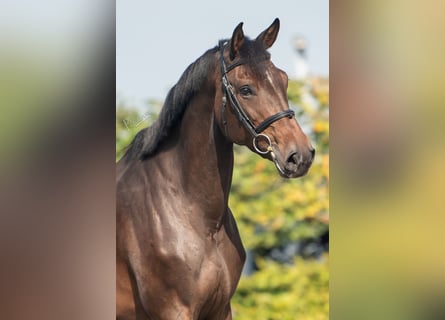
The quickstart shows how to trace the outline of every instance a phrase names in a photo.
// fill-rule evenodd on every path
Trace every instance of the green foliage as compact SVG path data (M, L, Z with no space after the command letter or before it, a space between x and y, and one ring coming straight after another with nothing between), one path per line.
M310 92L301 92L308 87L299 82L291 81L289 87L289 94L290 102L301 107L297 111L304 110L304 116L308 117L307 121L312 127L309 133L317 151L315 161L307 176L297 179L290 180L281 178L277 173L274 164L241 147L236 147L234 175L230 198L230 205L237 218L242 237L246 247L258 252L269 248L295 241L305 239L316 238L328 228L326 222L329 208L328 191L329 169L328 140L328 95L327 88L313 85ZM305 94L316 98L315 103L304 103L302 98Z
M294 241L318 237L327 227L325 223L321 221L326 215L328 211L327 176L328 172L327 155L319 155L308 175L302 178L291 180L280 178L273 163L264 160L246 149L236 148L236 157L231 194L229 200L231 208L236 216L244 244L249 248L258 251Z
M230 198L230 206L236 217L244 245L258 256L269 249L297 241L317 238L328 229L329 211L329 196L328 192L329 176L329 124L328 117L329 91L326 79L314 79L309 83L290 81L288 91L289 103L295 108L298 120L304 130L310 137L316 149L315 160L307 176L291 180L280 178L274 165L242 147L235 147L235 164L233 181ZM279 320L292 319L306 319L316 320L328 319L329 284L328 257L320 261L298 259L293 266L281 265L260 257L256 262L260 269L251 276L242 278L233 300L234 320L251 319Z
M329 284L328 257L327 254L322 261L310 261L296 258L294 265L283 265L262 259L258 261L261 271L255 273L251 276L241 278L238 288L232 302L233 315L235 320L248 320L252 319L263 320L324 320L328 319L329 309L329 295L328 288Z
M235 163L233 180L229 203L236 218L245 247L260 256L256 262L259 270L249 277L243 277L232 301L234 319L275 319L279 320L294 319L320 320L328 318L329 285L328 254L320 261L297 259L294 265L281 265L260 255L274 247L283 246L292 242L317 238L328 229L329 213L329 153L329 92L327 79L315 78L305 83L293 81L289 82L288 95L291 106L295 109L299 123L311 139L316 149L316 158L307 176L297 179L284 179L280 177L273 163L263 159L244 147L235 146ZM121 104L117 107L116 126L116 159L120 158L136 133L151 122L155 117L154 113L142 114Z
M136 134L142 129L150 125L156 117L156 113L151 111L146 113L142 114L135 108L126 106L124 102L120 102L116 108L116 162L125 154L126 148L131 142Z

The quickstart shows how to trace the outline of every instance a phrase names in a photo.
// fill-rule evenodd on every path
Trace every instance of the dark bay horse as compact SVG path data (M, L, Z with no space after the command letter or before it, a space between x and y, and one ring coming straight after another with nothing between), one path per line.
M117 166L117 318L162 320L177 319L232 319L230 301L239 280L245 258L245 254L234 218L228 206L228 200L233 168L233 143L244 145L263 157L274 162L278 172L282 177L293 178L306 174L313 160L314 149L294 118L294 112L289 109L287 95L287 74L274 66L267 51L275 41L279 30L279 20L277 19L253 41L245 37L240 23L229 40L221 41L218 46L206 52L185 70L179 81L169 92L158 119L149 127L140 131Z

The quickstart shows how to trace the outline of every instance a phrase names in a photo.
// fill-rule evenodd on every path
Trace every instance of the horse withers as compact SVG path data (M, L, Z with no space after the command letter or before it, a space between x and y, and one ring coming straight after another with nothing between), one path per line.
M169 92L159 116L153 125L140 131L136 136L117 166L117 319L164 319L224 320L232 318L230 300L238 284L245 258L245 253L234 218L228 204L233 168L233 144L245 145L259 155L274 162L279 174L287 178L295 178L306 174L313 160L314 152L310 142L294 118L294 112L289 109L286 90L288 81L286 73L275 67L267 50L275 42L279 29L279 19L275 21L253 41L243 35L242 22L235 28L231 39L220 41L218 46L207 51L186 69L177 83Z

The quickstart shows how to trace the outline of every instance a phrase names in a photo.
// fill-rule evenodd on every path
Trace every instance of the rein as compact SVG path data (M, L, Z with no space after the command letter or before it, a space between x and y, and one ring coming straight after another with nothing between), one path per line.
M273 123L285 117L291 118L295 116L294 110L287 110L281 111L267 118L257 126L254 125L252 121L243 109L234 92L233 87L228 79L227 74L236 67L245 63L242 59L228 66L226 66L224 59L224 49L227 43L223 39L219 43L220 52L221 72L222 76L223 92L224 93L222 101L222 124L223 124L226 137L228 136L227 131L227 122L225 116L225 106L228 98L230 103L237 114L239 120L248 131L249 131L253 138L253 146L257 152L264 155L270 152L273 158L276 158L272 150L270 138L262 132ZM267 142L268 146L266 150L262 150L258 145L259 139L263 139Z

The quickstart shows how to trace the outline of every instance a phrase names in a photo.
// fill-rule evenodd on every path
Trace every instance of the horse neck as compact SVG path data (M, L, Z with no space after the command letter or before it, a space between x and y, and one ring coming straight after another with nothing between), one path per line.
M206 215L206 220L218 227L227 211L229 194L233 170L233 143L227 140L222 134L215 120L213 104L215 103L214 90L210 90L206 92L198 93L187 107L180 128L179 139L176 150L178 158L181 159L180 168L181 183L185 193L192 203L199 206L201 211Z

